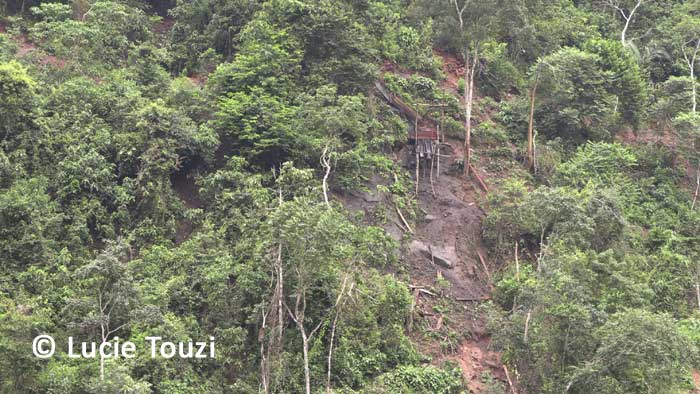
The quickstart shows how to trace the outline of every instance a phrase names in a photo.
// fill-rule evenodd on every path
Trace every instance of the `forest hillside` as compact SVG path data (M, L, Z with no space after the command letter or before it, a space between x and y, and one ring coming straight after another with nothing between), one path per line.
M321 394L700 394L700 91L700 0L61 0L0 0L0 393L101 394Z

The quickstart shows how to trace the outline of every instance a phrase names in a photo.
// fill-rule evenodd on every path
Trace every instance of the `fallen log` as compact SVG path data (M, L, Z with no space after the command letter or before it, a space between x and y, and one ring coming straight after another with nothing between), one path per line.
M419 293L420 293L428 295L435 297L437 297L437 294L434 293L424 289L418 289Z
M410 226L401 212L398 207L395 207L397 213L400 218L407 229L409 233L413 234L413 231Z
M480 186L484 191L488 193L488 191L489 191L487 186L484 182L483 180L478 174L472 164L469 164L470 171L477 180Z
M489 296L482 296L484 297L474 298L469 298L459 297L455 298L456 301L463 302L479 302L491 300L491 297Z
M479 259L486 274L490 283L492 282L492 278L487 266L485 262L485 260L481 252L477 252Z
M422 119L419 113L407 104L396 95L389 91L386 87L383 82L378 80L379 81L375 81L375 86L385 99L390 104L399 110L403 114L412 122L416 122Z
M423 286L419 286L409 285L409 288L416 292L432 296L437 297L437 294L425 289Z

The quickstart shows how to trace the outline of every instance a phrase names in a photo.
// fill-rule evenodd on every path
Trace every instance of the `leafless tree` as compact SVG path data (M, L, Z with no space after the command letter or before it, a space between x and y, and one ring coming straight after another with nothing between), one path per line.
M698 60L698 56L700 53L700 37L694 37L684 43L682 52L684 60L688 68L691 81L692 101L692 112L694 115L697 111L697 84L695 78L695 67Z
M471 48L469 44L465 44L463 54L465 66L464 87L465 115L465 125L464 162L464 174L469 176L471 164L471 148L472 114L474 94L474 80L478 64L478 42L474 42ZM471 0L460 2L460 0L452 0L452 4L454 5L459 25L460 32L462 36L466 36L466 24L465 17L468 9L472 2Z
M113 328L111 326L111 316L115 303L119 301L115 297L110 295L103 291L105 289L99 288L97 293L97 297L99 312L100 336L101 344L107 342L112 335L113 335L130 324L130 320ZM100 352L100 381L104 380L105 369L104 358Z
M320 160L323 167L324 167L325 171L322 184L323 191L325 204L330 207L328 195L328 179L332 168L327 145L323 150Z
M284 305L289 314L289 315L296 325L302 338L302 344L305 384L305 394L311 394L311 383L309 363L309 345L314 336L322 325L323 321L319 322L314 328L309 331L305 320L306 304L306 288L301 286L294 296L295 300L294 310L292 311L285 301Z
M643 3L646 1L644 0L636 0L635 4L630 8L626 8L623 0L603 0L604 4L614 9L621 15L625 22L624 26L621 33L621 41L623 45L627 45L626 36L627 31L635 14Z
M273 273L274 288L271 297L269 309L263 309L262 314L262 322L259 334L259 340L261 344L261 380L263 392L268 394L270 389L271 372L270 364L274 355L279 355L282 351L286 312L284 308L284 273L282 255L283 247L282 242L278 242L275 249L273 260L274 261L272 269ZM278 204L281 206L283 202L281 187L278 191ZM273 321L268 326L268 318Z

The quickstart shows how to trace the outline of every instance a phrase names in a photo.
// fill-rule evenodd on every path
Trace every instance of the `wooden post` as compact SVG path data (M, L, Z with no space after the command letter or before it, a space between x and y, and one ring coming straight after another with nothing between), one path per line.
M431 189L433 197L437 196L436 195L434 187L433 178L433 169L435 162L435 153L434 148L433 150L431 146L431 151L432 157L431 155L430 170L430 181Z
M437 152L438 156L437 169L437 176L439 180L440 174L440 149L444 138L445 137L441 135L444 133L444 119L445 117L444 108L445 107L441 108L441 115L440 124L439 124L437 129L438 133L438 145Z
M415 173L416 179L416 183L415 194L417 198L419 191L419 178L420 164L418 146L418 117L416 116L414 123L414 144L416 164Z
M516 241L515 246L515 255L516 275L516 281L520 282L520 273L519 262L519 258L518 253L519 255L518 246L518 241Z
M437 177L439 180L440 172L440 150L441 144L440 131L441 129L439 125L437 127L437 132L438 136L436 152L437 156Z

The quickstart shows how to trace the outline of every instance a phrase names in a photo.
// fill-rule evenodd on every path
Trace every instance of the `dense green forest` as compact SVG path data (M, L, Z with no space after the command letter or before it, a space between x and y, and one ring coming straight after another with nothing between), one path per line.
M0 393L98 394L116 393L557 394L670 394L700 392L700 126L698 79L700 68L700 0L62 0L0 0ZM147 346L150 336L173 342L215 341L216 357L152 357ZM135 357L72 357L66 346L69 337L78 343L136 343ZM51 358L36 357L32 344L38 335L52 335L57 346Z

